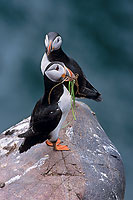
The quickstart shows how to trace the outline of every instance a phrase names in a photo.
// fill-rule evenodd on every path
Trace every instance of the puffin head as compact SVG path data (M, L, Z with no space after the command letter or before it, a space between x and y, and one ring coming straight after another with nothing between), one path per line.
M48 32L50 33L46 34L45 39L45 44L47 56L48 56L52 51L57 50L61 47L62 42L62 38L61 37L58 33L54 32Z
M44 74L50 81L55 82L62 82L63 80L66 81L71 81L75 79L75 76L70 69L67 68L63 63L59 62L51 62L46 68Z

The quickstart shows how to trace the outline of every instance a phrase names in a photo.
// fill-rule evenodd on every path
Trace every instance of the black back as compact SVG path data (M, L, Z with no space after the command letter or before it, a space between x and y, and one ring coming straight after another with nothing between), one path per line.
M79 87L79 93L76 93L77 89L76 85L75 88L76 97L83 97L95 100L96 101L101 101L101 95L89 82L86 78L81 68L76 61L71 58L70 58L65 54L61 48L60 49L53 51L48 55L48 58L50 62L57 61L63 62L66 66L67 67L76 75L77 74L79 75L78 79ZM68 83L66 82L65 84L68 89Z
M24 133L19 135L19 137L23 138L24 137L25 139L23 143L21 145L19 149L20 153L21 153L28 150L32 146L38 143L42 143L43 142L47 139L50 139L50 132L54 130L57 126L61 118L62 114L62 112L58 105L59 98L60 98L63 93L63 85L61 84L54 89L51 94L50 99L50 103L49 105L48 98L50 90L58 83L55 83L51 81L44 75L45 90L45 94L44 95L36 104L34 108L31 117L29 130Z

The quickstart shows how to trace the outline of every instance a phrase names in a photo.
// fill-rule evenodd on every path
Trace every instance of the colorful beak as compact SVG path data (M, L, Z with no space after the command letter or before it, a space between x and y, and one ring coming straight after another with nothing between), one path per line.
M68 78L64 81L71 81L76 79L74 78L76 78L74 74L70 69L65 66L65 69L66 73L61 76L64 78Z
M49 55L51 51L52 47L52 41L50 40L47 50L47 55Z

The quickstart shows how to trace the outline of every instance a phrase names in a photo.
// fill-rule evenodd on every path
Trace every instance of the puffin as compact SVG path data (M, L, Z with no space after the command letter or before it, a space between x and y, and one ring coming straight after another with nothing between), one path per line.
M75 96L79 98L86 98L94 100L98 102L102 100L101 95L93 86L87 79L84 74L81 68L75 60L67 56L62 49L62 38L58 33L54 32L49 32L45 37L45 46L46 50L42 58L41 63L41 70L43 75L45 70L45 69L48 63L55 61L63 62L65 65L67 67L73 72L76 77L76 75L78 76L77 83L74 87ZM66 81L66 87L68 87L68 83Z
M66 82L70 81L75 80L75 76L70 69L67 68L64 64L65 63L57 62L52 62L46 66L43 77L44 79L44 94L39 100L36 104L31 115L30 123L29 126L28 130L24 133L18 135L18 137L23 138L24 138L24 140L20 146L19 148L19 152L22 153L26 151L32 147L32 146L45 141L47 145L52 146L54 150L58 151L69 150L68 146L60 144L61 142L58 136L63 123L64 122L71 107L71 96L69 92L64 84L65 80Z

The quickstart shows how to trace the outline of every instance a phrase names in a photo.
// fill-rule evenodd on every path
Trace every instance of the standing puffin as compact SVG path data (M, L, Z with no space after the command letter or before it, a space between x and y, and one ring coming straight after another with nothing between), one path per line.
M102 100L101 95L89 82L86 78L82 70L76 61L66 55L63 51L61 47L62 43L62 39L60 35L58 33L54 32L48 32L50 33L46 34L45 41L46 52L44 54L41 63L41 70L43 74L48 63L55 61L59 61L64 63L75 75L78 74L78 84L77 88L75 85L75 96L78 97L82 97L92 99L96 101L100 101ZM68 87L68 84L65 85Z
M53 146L54 150L69 150L68 146L62 145L60 144L60 140L58 139L58 135L63 123L64 122L71 107L71 97L69 92L63 83L63 81L67 81L75 79L75 75L62 63L58 62L52 62L45 68L44 75L44 80L45 88L44 95L36 104L32 113L29 128L25 133L18 135L18 137L23 138L25 138L24 141L19 148L19 152L22 153L38 143L41 143L48 139L48 141L46 142L49 146Z

